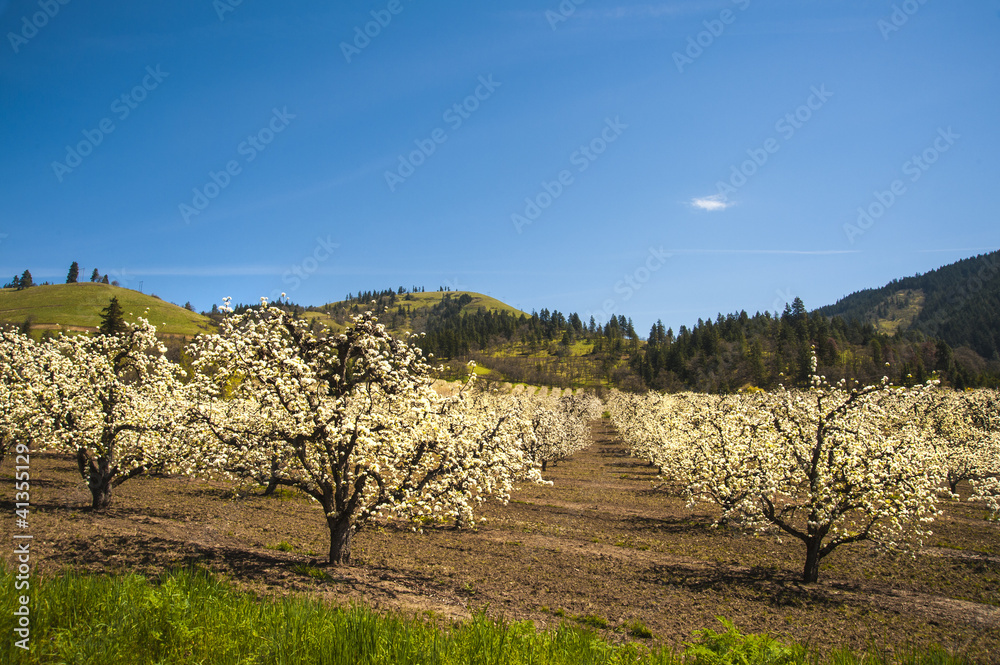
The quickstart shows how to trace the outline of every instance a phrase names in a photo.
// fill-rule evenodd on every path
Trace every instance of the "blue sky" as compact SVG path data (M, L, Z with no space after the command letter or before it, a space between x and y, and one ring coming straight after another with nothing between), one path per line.
M98 0L0 0L0 137L0 275L6 280L28 267L37 281L63 281L71 261L171 301L206 310L226 296L246 303L284 291L297 303L322 304L359 290L418 285L482 291L528 311L545 307L602 319L612 312L632 317L642 333L658 318L674 328L723 312L776 310L798 295L813 309L856 291L1000 247L996 198L1000 148L1000 1L692 0L673 2L437 2L402 0L340 3L209 0L174 3L114 3Z

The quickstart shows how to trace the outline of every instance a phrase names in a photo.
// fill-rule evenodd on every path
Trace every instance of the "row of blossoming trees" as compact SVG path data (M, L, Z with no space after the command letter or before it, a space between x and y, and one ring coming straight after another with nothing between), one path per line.
M265 307L225 319L218 334L200 336L186 350L184 367L169 361L152 325L142 317L118 335L62 336L39 344L13 331L0 335L0 444L20 450L54 450L73 453L92 495L92 508L99 510L109 506L115 486L146 472L218 475L239 482L296 487L321 505L330 533L330 563L349 563L353 534L378 519L451 520L470 525L474 507L491 496L506 499L517 480L541 481L540 465L573 452L567 438L582 433L580 419L594 414L596 397L572 398L555 412L556 425L540 423L538 403L508 396L462 393L443 398L431 389L426 361L412 341L391 336L371 313L357 316L344 334L317 335L279 309ZM572 440L575 446L585 445L585 437Z
M841 545L867 539L892 548L908 540L919 545L937 511L936 502L940 493L956 494L959 481L969 481L973 500L987 501L995 517L1000 506L1000 395L995 391L956 392L936 389L930 384L908 390L883 383L863 387L846 384L828 385L824 377L813 376L811 388L721 396L685 393L669 395L613 395L609 404L614 423L633 454L658 466L665 482L684 494L690 505L706 501L719 506L717 523L778 531L802 541L806 551L803 581L817 581L820 561Z
M184 369L168 360L152 326L142 318L117 335L59 337L39 344L16 332L0 335L0 450L54 449L74 453L96 510L109 506L114 487L144 472L215 474L240 482L299 488L321 504L330 532L330 562L349 562L353 534L373 521L391 519L472 521L475 506L489 497L506 498L517 480L541 481L540 469L589 444L587 423L604 408L595 397L530 397L462 392L446 399L430 389L426 360L409 340L392 338L372 314L360 315L342 335L318 336L279 309L265 308L226 318L218 334L201 336L187 349ZM918 387L828 385L816 376L812 388L720 397L707 395L614 395L611 405L614 423L634 454L652 462L694 502L711 501L720 507L719 521L778 530L802 540L807 551L803 579L816 581L820 560L842 544L866 539L894 546L907 535L923 536L936 511L936 496L943 487L954 494L962 480L972 485L972 499L988 501L995 514L1000 506L1000 399L995 391L955 392Z

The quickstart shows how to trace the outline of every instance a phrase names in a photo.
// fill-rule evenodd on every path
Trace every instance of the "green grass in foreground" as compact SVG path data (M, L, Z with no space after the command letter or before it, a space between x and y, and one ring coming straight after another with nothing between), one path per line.
M305 596L263 601L204 572L184 570L150 581L140 576L97 577L73 575L31 579L31 623L30 650L26 652L15 646L13 613L17 596L12 572L0 571L0 630L4 636L0 652L2 663L99 663L103 665L151 663L272 664L508 664L708 664L861 663L965 663L936 650L891 661L842 653L821 660L800 646L789 647L763 636L744 636L724 621L724 632L703 630L682 654L632 644L612 645L593 632L566 624L553 631L537 631L531 622L499 623L478 614L472 621L449 628L356 607L335 610Z

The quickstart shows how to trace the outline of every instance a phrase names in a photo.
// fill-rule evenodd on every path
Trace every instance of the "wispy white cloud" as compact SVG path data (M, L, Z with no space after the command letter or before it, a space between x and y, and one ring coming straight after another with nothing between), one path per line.
M263 265L234 265L232 266L183 266L139 267L126 271L133 276L195 277L245 277L281 275L287 269L279 266Z
M663 3L659 4L640 4L614 7L603 12L604 17L611 18L652 17L669 16L693 12L692 4L697 3L685 3L687 4L674 3L666 4Z
M918 249L913 251L920 253L938 253L961 252L978 252L982 251L987 252L993 252L999 250L1000 246L994 246L992 247L980 247L958 248L952 248Z
M161 266L121 268L108 270L102 274L107 274L110 280L117 280L124 283L147 277L247 277L281 275L289 269L280 266L258 265L235 265L233 266ZM66 273L66 268L58 268L49 266L32 270L33 278L57 278L64 277ZM5 268L0 265L0 274L6 274L1 271Z
M852 254L861 253L861 250L799 250L777 249L673 249L668 252L676 254L734 254L757 255L831 255Z
M732 6L731 0L687 0L682 2L636 3L606 7L588 6L578 6L566 18L571 18L575 24L586 23L596 26L603 24L610 20L617 20L654 19L687 15L699 15L717 11ZM558 3L553 2L550 7L544 9L522 10L510 10L507 15L524 20L548 20L547 12L559 12Z
M281 276L291 273L293 265L250 264L246 265L193 266L139 266L106 271L110 278L122 281L132 281L147 277L195 277L210 278L233 277L264 277ZM449 282L449 278L440 270L411 270L395 268L379 268L355 266L320 266L310 275L337 276L398 276L402 270L406 275L429 276ZM552 277L562 275L560 271L534 271L529 273L515 270L472 270L463 272L463 275L501 276L506 277L529 274L538 277ZM49 267L31 271L34 278L45 278L66 276L66 269ZM10 274L14 274L15 270L12 266L6 268ZM8 274L3 272L5 268L0 265L0 274Z
M736 204L729 201L721 194L711 196L695 198L690 201L690 205L699 209L712 212L724 210Z

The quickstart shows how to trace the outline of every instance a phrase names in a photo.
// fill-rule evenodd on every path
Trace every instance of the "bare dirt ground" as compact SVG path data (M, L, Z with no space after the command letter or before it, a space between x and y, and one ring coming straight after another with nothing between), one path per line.
M32 531L38 573L56 574L64 570L153 574L194 562L262 595L306 592L338 604L355 603L443 620L462 620L479 611L513 620L529 619L548 627L589 616L607 622L611 639L632 639L625 626L640 620L655 636L654 641L680 646L697 628L720 627L715 617L724 615L745 632L767 632L778 638L828 649L836 647L898 649L935 643L983 662L1000 662L1000 524L987 521L980 505L948 502L927 547L915 556L880 553L865 544L841 547L823 562L819 584L805 585L797 581L805 552L799 542L712 528L712 507L686 508L682 499L654 487L655 470L629 456L605 422L593 423L595 444L545 473L554 486L521 486L506 506L496 502L485 505L476 529L426 528L422 534L394 525L359 533L355 541L353 566L325 568L328 533L317 505L296 492L282 491L276 496L235 498L226 484L180 478L139 478L118 488L113 507L105 514L88 513L89 494L69 456L32 455ZM0 468L0 507L8 516L13 512L12 461ZM9 539L14 519L2 519L0 538Z

